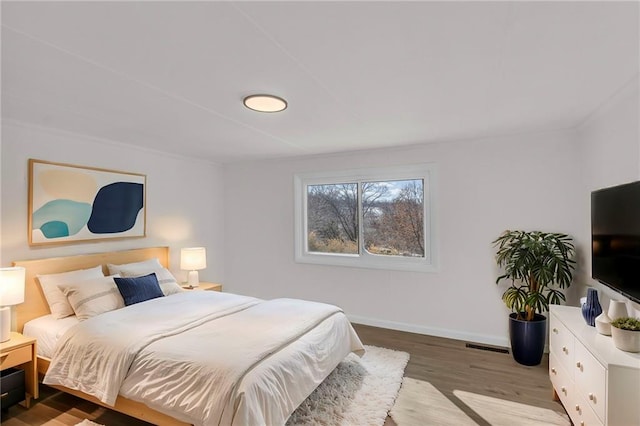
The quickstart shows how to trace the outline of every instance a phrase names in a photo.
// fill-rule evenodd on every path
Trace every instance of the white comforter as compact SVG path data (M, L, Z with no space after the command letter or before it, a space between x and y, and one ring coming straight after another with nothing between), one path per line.
M290 299L264 300L216 292L186 292L152 300L100 315L73 327L61 339L43 383L60 385L90 394L112 406L118 394L141 401L155 409L196 425L241 424L282 424L293 410L349 351L361 352L363 348L343 313L336 306ZM269 385L260 384L265 378L256 378L255 370L267 378ZM300 370L302 364L310 371L290 371L291 366ZM326 356L332 347L336 347L336 355ZM278 360L276 368L269 364L271 358ZM331 336L329 343L319 343ZM295 389L281 389L291 385Z

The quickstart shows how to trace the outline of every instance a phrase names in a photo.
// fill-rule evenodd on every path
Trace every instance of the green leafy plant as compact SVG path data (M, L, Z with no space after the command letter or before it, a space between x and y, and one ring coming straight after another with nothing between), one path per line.
M519 320L533 321L536 312L548 310L549 304L557 304L566 299L561 290L570 286L575 265L573 258L575 254L575 248L570 237L566 234L535 231L530 232L505 230L492 244L497 248L496 261L498 266L504 270L504 274L497 278L496 285L505 280L510 280L511 284L502 295L502 299L510 310L516 313Z
M631 317L622 317L616 319L611 322L611 325L617 328L625 330L636 331L640 331L640 319Z

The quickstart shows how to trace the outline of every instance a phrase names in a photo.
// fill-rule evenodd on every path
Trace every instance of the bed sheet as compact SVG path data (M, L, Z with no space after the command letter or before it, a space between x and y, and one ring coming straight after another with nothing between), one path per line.
M37 355L41 357L49 359L52 357L59 340L64 334L69 329L80 322L75 315L60 319L56 319L51 313L44 316L36 318L25 323L23 330L25 336L33 337L37 339Z

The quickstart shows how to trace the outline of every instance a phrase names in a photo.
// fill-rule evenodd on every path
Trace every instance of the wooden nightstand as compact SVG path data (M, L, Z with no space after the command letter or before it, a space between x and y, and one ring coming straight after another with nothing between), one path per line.
M189 288L187 285L183 285L183 289L189 290L200 291L222 291L222 284L213 283L207 282L200 282L198 286L198 287Z
M37 368L36 339L28 337L16 332L12 332L9 340L0 344L0 371L13 367L18 367L24 370L25 374L25 385L26 395L24 404L28 409L32 398L38 398L39 394Z

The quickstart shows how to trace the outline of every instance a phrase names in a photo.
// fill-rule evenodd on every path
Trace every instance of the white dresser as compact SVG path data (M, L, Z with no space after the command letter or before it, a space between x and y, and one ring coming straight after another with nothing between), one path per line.
M610 336L599 335L595 328L586 324L578 307L550 305L549 372L555 396L560 399L575 426L640 426L640 353L627 353L616 348Z

